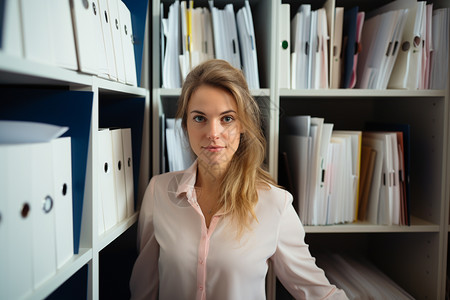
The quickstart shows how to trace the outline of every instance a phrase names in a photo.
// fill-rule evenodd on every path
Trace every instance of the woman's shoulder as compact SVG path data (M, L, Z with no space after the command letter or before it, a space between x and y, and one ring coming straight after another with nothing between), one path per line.
M293 198L291 194L287 190L282 187L271 184L267 184L261 187L258 191L259 197L259 201L266 205L270 205L280 208L278 209L283 209L288 204L292 203Z

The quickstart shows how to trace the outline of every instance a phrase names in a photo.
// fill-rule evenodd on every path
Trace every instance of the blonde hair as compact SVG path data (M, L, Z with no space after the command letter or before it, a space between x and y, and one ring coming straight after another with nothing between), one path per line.
M242 234L244 229L249 227L252 217L257 220L254 210L258 197L257 188L270 188L269 184L276 184L269 174L262 167L265 155L265 148L266 142L261 129L260 109L250 92L242 71L235 68L226 61L214 59L204 62L192 70L185 79L179 99L176 117L181 119L183 129L187 132L187 109L189 100L196 89L205 85L220 88L230 93L236 101L238 118L244 131L241 135L239 146L232 159L221 183L219 205L224 213L233 217L238 227L238 237Z

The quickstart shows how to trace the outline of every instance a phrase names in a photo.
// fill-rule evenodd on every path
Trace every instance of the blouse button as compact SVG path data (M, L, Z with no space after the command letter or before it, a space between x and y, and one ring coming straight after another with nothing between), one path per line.
M203 290L203 286L199 286L199 290L203 291L201 290Z
M203 260L201 259L199 259L199 263L202 264L203 264Z

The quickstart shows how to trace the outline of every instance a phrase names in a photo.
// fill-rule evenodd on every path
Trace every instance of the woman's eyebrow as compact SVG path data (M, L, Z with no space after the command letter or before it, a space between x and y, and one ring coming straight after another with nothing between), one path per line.
M192 113L206 115L204 112L197 110L193 110L189 113L194 114ZM219 114L222 115L230 113L236 113L236 111L232 110L229 110L225 111Z

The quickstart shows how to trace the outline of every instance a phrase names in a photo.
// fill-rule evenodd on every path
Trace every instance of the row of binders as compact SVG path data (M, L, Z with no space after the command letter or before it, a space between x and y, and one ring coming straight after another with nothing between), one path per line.
M280 139L280 145L287 189L292 192L300 219L306 225L327 225L353 222L358 220L381 225L409 225L409 125L367 124L368 131L333 130L334 124L325 123L323 118L305 116L291 116L285 118L285 133Z
M100 77L130 85L137 86L137 82L131 16L129 9L121 0L62 0L58 1L46 0L5 0L0 8L0 19L4 21L0 26L0 51L8 55L22 57L26 59L45 64L57 66L99 76Z
M74 254L72 202L72 192L71 137L60 137L47 142L5 143L0 143L0 284L0 299L23 299L31 295L33 291L57 272Z
M98 193L99 197L98 208L98 234L100 235L112 228L118 223L133 215L135 211L134 200L134 189L131 128L106 128L99 130L98 135L99 156L98 159Z
M279 15L279 36L281 48L279 58L279 87L295 89L352 88L369 89L445 89L448 70L449 54L449 30L450 8L434 9L431 2L412 0L397 0L368 13L359 10L358 6L349 8L335 7L335 1L328 0L321 9L313 10L310 4L302 4L290 20L291 10L290 4L281 4Z
M259 80L256 45L252 13L248 0L246 0L244 6L235 12L233 3L228 4L222 9L215 7L213 1L209 1L209 7L194 7L194 1L177 1L170 5L167 18L164 18L164 6L161 2L161 43L162 87L167 88L180 88L190 70L202 62L214 58L226 60L236 68L242 69L250 89L260 89Z
M317 263L324 271L331 283L344 290L349 299L359 299L363 300L376 299L387 299L410 300L415 299L390 278L374 265L366 259L361 257L356 257L337 253L327 254L322 253L317 255Z

